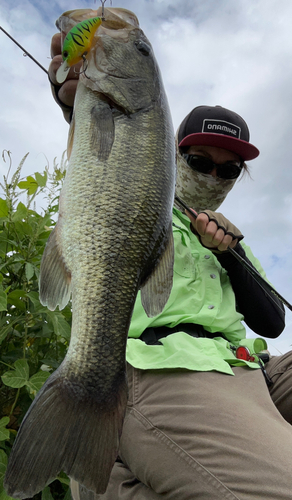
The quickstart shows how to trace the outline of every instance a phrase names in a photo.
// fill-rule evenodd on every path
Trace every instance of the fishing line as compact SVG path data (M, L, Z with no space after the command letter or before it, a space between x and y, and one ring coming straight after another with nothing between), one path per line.
M25 54L26 55L32 59L47 75L48 73L48 71L23 47L8 33L0 26L0 29L16 44Z
M292 305L282 296L262 277L260 273L247 262L232 248L228 247L227 249L240 263L253 278L261 288L263 290L266 292L269 292L275 295L288 309L292 311ZM178 196L175 196L175 200L187 211L194 217L197 218L197 213L186 205ZM274 299L270 294L270 298L275 305L281 310L280 306Z
M102 12L101 17L103 21L105 20L104 11L104 5L107 0L100 0L100 1L102 5ZM110 0L110 5L112 5L112 0ZM94 3L96 3L96 0L94 0Z

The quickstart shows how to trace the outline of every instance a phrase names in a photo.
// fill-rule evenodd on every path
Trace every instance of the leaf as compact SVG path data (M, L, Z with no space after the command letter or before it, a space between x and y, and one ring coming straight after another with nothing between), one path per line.
M31 393L35 393L36 394L41 388L50 375L50 374L51 373L40 370L40 371L33 375L26 384L29 388Z
M47 315L51 321L52 322L55 334L60 336L69 341L70 339L71 334L71 330L70 326L64 317L60 312L52 311L47 311Z
M26 305L25 303L22 299L26 297L26 292L23 290L17 289L8 294L7 299L8 303L13 305L17 308L23 311L27 310L26 309Z
M30 281L31 279L34 275L34 266L30 263L26 263L25 266L25 270L27 281Z
M0 331L0 345L7 336L9 332L10 327L11 328L9 324L8 327L3 330Z
M32 225L22 220L20 221L15 221L15 231L17 235L17 239L19 240L19 238L23 239L26 235L33 236L34 236L35 233L33 229Z
M3 417L0 421L0 427L3 426L1 427L5 426L4 427L9 423L10 419L7 415L6 417Z
M6 311L7 309L7 297L6 293L2 290L0 290L0 311ZM1 333L0 336L1 338Z
M41 500L54 500L49 487L47 485L42 492L42 495Z
M0 344L5 340L9 332L12 328L12 324L9 323L9 324L4 327L5 326L1 326L0 331ZM4 321L6 321L6 318L4 318Z
M35 307L38 307L40 304L39 297L39 293L37 292L30 292L26 294L29 298Z
M25 295L30 299L34 307L33 314L47 313L48 311L47 307L42 305L39 300L39 293L37 292L30 292ZM37 270L35 267L35 271Z
M14 362L15 370L11 370L4 373L1 378L4 384L9 387L16 388L20 388L27 384L29 377L29 367L27 361L24 359L20 359Z
M6 316L0 320L0 344L1 344L8 334L13 328L13 326L23 319L23 317L21 316L14 317L14 319L12 320ZM7 324L8 319L10 320L9 324Z
M25 205L21 202L20 201L15 212L12 214L12 218L11 218L13 222L20 221L27 218L28 212L28 211Z
M0 494L0 500L15 500L15 499L7 495L7 494L3 488Z
M7 466L8 459L6 454L1 448L0 450L0 492L2 488L3 490L3 482Z
M16 500L8 495L7 494L2 486L2 492L1 489L0 490L1 491L0 496L0 500Z
M63 173L60 169L56 168L55 171L55 180L58 181L62 180L64 176L64 171Z
M39 186L41 187L45 187L47 182L47 173L48 172L44 171L44 175L43 176L40 174L36 172L35 175L36 180Z
M18 187L21 189L28 189L30 184L28 181L21 181L18 183Z
M49 358L45 358L42 360L43 364L44 364L48 366L54 368L52 369L57 369L59 367L60 363L61 362L59 362L55 359Z
M26 180L27 181L22 181L18 183L18 187L21 189L23 189L27 190L29 195L31 195L35 193L37 191L38 185L37 181L31 176L28 176Z
M9 292L8 297L12 302L14 299L18 299L21 298L26 297L26 292L24 290L18 289L14 289L10 294Z
M72 500L72 497L71 492L69 487L67 491L67 492L64 498L64 500Z
M8 216L9 212L9 208L5 199L0 198L0 218L6 218Z
M29 368L28 363L26 359L18 359L14 364L15 367L17 371L21 372L26 379L30 378L29 377Z
M61 471L57 478L61 483L66 485L69 486L70 484L70 480L68 476L62 471Z
M21 173L22 168L25 161L29 153L26 153L26 154L22 159L20 163L16 169L13 175L12 176L11 180L11 184L13 187L13 189L15 189L19 181L19 180Z
M9 417L3 417L0 421L0 441L3 441L10 438L10 433L8 429L6 429L6 425L9 423L10 419Z

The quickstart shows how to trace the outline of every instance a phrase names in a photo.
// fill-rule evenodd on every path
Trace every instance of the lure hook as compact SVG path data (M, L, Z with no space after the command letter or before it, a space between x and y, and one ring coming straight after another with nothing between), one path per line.
M88 67L88 61L85 56L84 54L82 57L84 65L82 70L80 71L76 71L75 67L74 69L74 73L78 75L84 74L85 77L89 79L91 79L86 75L86 71Z

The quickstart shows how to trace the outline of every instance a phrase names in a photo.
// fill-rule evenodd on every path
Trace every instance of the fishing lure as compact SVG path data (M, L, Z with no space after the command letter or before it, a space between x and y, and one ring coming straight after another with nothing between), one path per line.
M63 83L67 76L69 69L74 65L83 59L85 62L86 58L86 55L89 51L91 47L95 33L102 21L102 17L94 17L76 24L67 34L64 40L62 54L63 62L57 71L56 76L58 83Z

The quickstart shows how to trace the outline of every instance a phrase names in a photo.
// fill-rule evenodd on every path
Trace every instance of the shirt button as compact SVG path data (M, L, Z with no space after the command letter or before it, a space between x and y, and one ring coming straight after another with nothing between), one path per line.
M216 279L216 275L214 274L210 274L210 276L212 279Z
M206 259L210 259L210 255L205 255L204 258Z
M209 304L208 309L214 309L215 306L214 305L210 305Z

